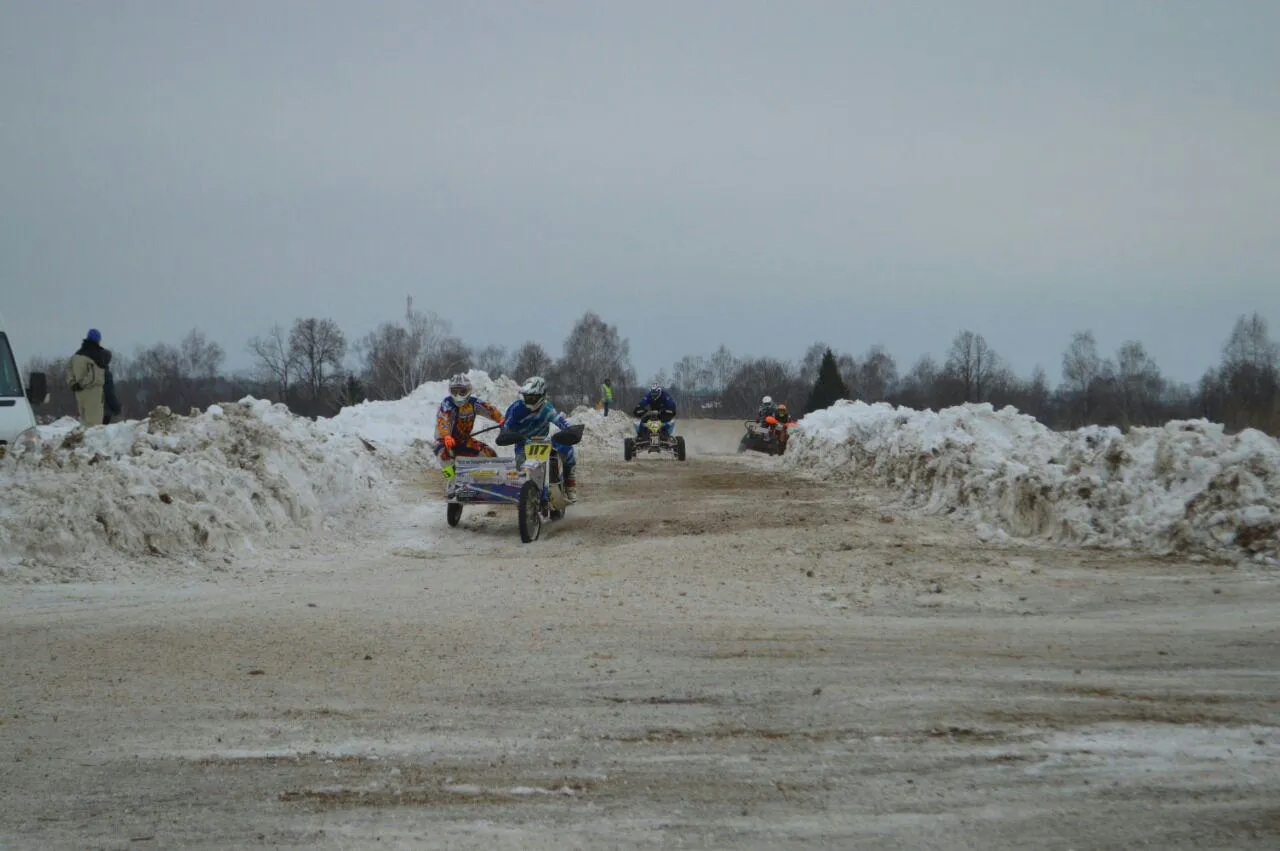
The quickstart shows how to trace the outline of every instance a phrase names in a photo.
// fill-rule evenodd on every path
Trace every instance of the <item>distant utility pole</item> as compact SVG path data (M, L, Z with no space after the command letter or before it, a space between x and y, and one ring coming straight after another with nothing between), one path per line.
M410 321L413 317L413 298L410 294L407 298L407 304L406 319Z

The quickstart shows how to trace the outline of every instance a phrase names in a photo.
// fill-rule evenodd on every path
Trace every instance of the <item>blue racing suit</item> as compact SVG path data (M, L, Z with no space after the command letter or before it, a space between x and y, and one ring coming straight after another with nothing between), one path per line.
M552 423L562 429L568 429L572 424L546 399L536 412L529 410L522 399L518 399L510 405L505 414L503 428L523 438L545 437L549 434ZM553 447L563 460L566 472L566 478L570 478L569 474L576 462L573 446L557 442L553 435L552 439ZM517 461L523 459L526 440L522 439L514 444Z
M674 400L667 391L663 390L656 399L651 394L647 394L642 398L633 411L633 415L639 418L649 411L660 413L663 424L659 432L667 439L671 436L674 426L674 421L676 414L676 406ZM637 436L641 435L643 431L642 425L637 423Z

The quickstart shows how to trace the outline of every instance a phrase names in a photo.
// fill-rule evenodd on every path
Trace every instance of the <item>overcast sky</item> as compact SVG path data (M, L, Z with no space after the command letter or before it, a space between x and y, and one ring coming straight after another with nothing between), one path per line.
M817 339L854 354L883 342L905 370L926 351L940 358L959 329L981 332L1022 376L1041 363L1055 383L1071 332L1091 327L1107 353L1129 338L1143 341L1169 377L1192 381L1216 360L1237 315L1258 310L1280 330L1280 3L1057 0L578 2L252 2L0 0L0 306L20 356L70 354L91 325L121 354L199 327L228 350L230 368L247 366L246 339L298 316L332 316L352 340L403 313L406 294L446 317L470 344L540 342L555 356L575 318L594 309L629 339L640 378L725 342L736 354L796 359Z

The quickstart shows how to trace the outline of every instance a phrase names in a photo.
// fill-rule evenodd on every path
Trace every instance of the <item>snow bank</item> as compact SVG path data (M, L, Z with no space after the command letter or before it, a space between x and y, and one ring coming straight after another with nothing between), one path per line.
M125 557L165 556L180 562L216 562L255 550L269 541L284 543L298 533L314 532L383 501L389 482L371 449L354 436L332 433L269 402L248 399L184 418L159 407L147 420L122 422L88 430L68 429L63 421L41 429L41 445L12 455L0 468L0 572L20 564L56 566L71 576L92 576L103 563Z
M794 463L824 477L868 476L901 492L904 503L929 511L951 513L976 522L982 535L1036 537L1072 544L1203 554L1274 562L1280 555L1280 443L1255 429L1227 436L1222 426L1204 420L1171 422L1162 427L1132 429L1127 435L1114 428L1092 427L1058 434L1010 407L997 411L989 405L968 405L923 413L880 403L843 402L803 417L787 451Z
M583 438L578 447L578 454L581 459L609 458L613 457L622 458L624 438L635 435L635 420L631 417L615 411L606 417L601 411L585 406L579 406L567 415L571 423L585 425Z
M406 465L440 467L434 452L436 414L441 401L449 393L447 380L425 383L404 399L388 402L368 402L345 408L331 419L318 421L317 427L328 433L357 436ZM571 412L563 411L572 423L585 425L584 436L579 446L585 457L595 457L597 452L616 452L620 457L623 437L633 432L633 420L616 414L607 418L599 411L586 406L579 406ZM504 412L520 396L519 383L505 376L492 380L485 372L477 370L469 373L475 394ZM476 435L478 439L494 447L501 457L510 457L513 453L510 448L497 447L494 442L498 431ZM478 417L476 431L487 428L493 424Z
M61 577L92 578L103 573L105 565L163 556L173 565L221 564L254 552L290 546L328 530L344 530L393 500L396 481L438 463L433 453L436 408L448 391L446 381L427 383L397 402L371 402L346 408L333 418L314 421L292 415L284 406L250 398L183 418L160 407L146 420L121 422L85 431L69 417L40 428L40 446L11 453L0 465L0 577L22 573L46 577L52 567ZM470 372L476 392L503 409L519 395L514 381Z
M436 416L440 403L449 393L447 380L423 383L409 395L399 400L368 402L344 408L332 418L318 421L316 426L327 433L359 436L380 449L395 453L418 452L424 450L427 459L433 458ZM492 380L485 371L473 370L467 374L473 385L473 393L503 411L519 396L519 384L506 376ZM477 419L477 431L492 424L483 419ZM491 442L497 431L478 437Z

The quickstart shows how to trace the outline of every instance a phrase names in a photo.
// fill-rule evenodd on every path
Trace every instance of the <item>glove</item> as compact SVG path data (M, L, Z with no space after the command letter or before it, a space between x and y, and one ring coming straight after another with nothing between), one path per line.
M765 416L765 423L771 426L779 424L776 418L772 416Z
M70 389L74 392L80 392L84 389L83 385L79 382L72 382L70 385Z
M443 442L446 447L451 450L455 448L456 444L456 439L452 435L448 435L443 438Z

